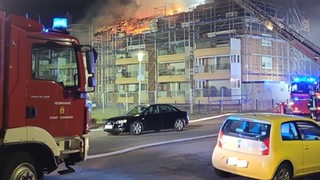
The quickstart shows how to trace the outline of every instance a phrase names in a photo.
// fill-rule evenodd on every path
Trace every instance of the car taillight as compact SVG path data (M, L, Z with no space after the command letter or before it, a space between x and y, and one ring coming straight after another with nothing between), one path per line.
M269 155L269 151L270 147L269 144L270 146L270 138L267 138L263 140L261 147L261 151L262 155Z
M222 148L223 134L223 133L221 130L219 134L218 145L221 149Z

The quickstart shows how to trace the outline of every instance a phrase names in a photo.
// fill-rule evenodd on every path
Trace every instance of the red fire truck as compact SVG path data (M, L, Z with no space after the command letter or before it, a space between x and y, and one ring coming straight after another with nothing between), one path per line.
M237 4L251 14L255 16L262 22L263 22L267 29L279 35L290 44L306 56L315 62L320 64L320 48L312 42L307 39L277 18L267 13L266 11L255 4L250 0L232 0ZM309 90L309 86L311 86L313 90L315 85L312 78L308 80L303 82L301 78L294 80L291 86L292 91L291 92L291 100L292 113L299 114L309 114L313 117L308 107ZM283 102L279 104L280 112L285 113L286 103ZM320 93L315 93L316 97L320 98ZM316 109L318 111L312 113L318 114L320 109Z
M94 91L96 84L94 75L95 63L97 55L95 50L88 45L80 45L78 40L59 26L58 29L50 29L44 30L43 26L36 21L15 15L6 16L5 12L0 12L0 120L0 180L19 179L43 179L45 173L49 173L57 169L59 164L65 163L67 169L61 173L74 171L70 166L86 159L88 147L89 120L90 116L87 104L89 91Z
M320 97L320 95L317 91L318 87L318 83L316 78L310 77L295 77L292 82L290 88L290 101L289 105L291 106L291 110L292 114L309 115L310 115L310 110L308 106L308 102L310 98L311 94L311 92L315 93L316 97ZM320 110L320 104L318 105L317 106L317 111L319 114Z

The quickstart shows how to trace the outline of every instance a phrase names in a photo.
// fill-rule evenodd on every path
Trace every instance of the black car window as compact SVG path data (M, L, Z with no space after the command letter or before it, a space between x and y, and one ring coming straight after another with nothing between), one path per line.
M132 116L142 113L146 107L144 106L136 106L130 109L126 112L125 111L124 115Z
M159 106L154 106L153 113L154 114L159 114L160 113L159 108Z
M159 114L158 106L151 106L150 109L150 114Z
M162 113L171 112L172 110L169 106L165 105L161 105L160 107L159 105L159 109L160 113Z
M154 114L158 114L159 113L158 108L157 106L151 106L146 109L144 114L147 115Z
M304 121L300 121L296 123L297 125L297 127L300 133L302 141L303 140L319 140L320 138L320 128L317 124L310 122Z
M152 106L147 108L146 109L144 113L146 115L152 114L153 112L152 113L153 107Z
M174 106L172 106L168 105L168 106L172 112L173 111L176 112L181 111L179 109Z

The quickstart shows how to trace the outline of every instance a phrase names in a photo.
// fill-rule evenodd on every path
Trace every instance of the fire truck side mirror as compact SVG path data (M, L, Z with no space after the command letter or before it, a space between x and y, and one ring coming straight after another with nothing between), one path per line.
M97 60L97 51L96 53L95 49L90 50L86 51L86 60L87 70L89 74L94 74L95 72L95 64Z
M95 49L94 47L92 50L92 51L94 59L94 63L97 63L98 57L98 53Z

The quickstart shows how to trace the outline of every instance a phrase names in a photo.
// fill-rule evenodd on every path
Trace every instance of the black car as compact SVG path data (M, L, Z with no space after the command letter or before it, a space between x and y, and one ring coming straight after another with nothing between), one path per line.
M151 105L144 105L136 106L128 111L125 115L111 118L106 120L104 127L103 126L104 131L114 135L117 135L122 132L130 132L131 134L138 135L143 131L152 130L159 131L162 129L173 129L177 131L181 131L188 125L189 119L188 113L168 104L153 104Z

